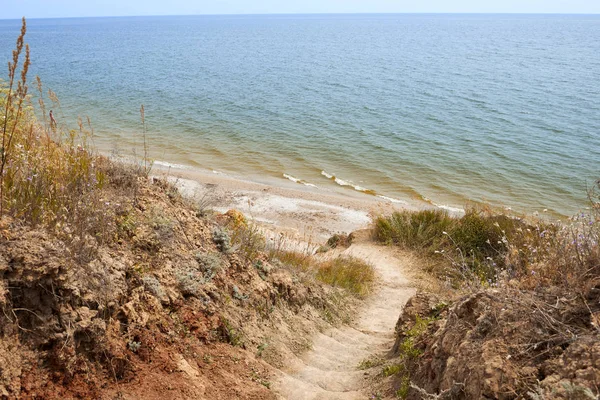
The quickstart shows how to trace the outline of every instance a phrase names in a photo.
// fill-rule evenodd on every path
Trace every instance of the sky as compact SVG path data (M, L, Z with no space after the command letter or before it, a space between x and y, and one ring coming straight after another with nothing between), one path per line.
M175 15L222 14L263 14L296 13L573 13L596 14L600 13L600 0L422 0L418 1L412 0L108 0L104 1L84 0L3 0L0 10L0 19L10 19L23 17L34 18L109 16Z

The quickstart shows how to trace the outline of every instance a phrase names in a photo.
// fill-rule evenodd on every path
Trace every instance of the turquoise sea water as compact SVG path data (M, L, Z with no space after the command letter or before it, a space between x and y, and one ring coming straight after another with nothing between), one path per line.
M437 204L461 207L468 201L481 201L530 213L543 210L568 216L585 206L585 189L600 177L600 16L530 15L279 15L63 19L29 20L27 41L32 47L33 71L61 97L60 122L73 121L78 114L92 117L97 143L105 149L116 147L127 153L140 138L139 106L144 103L153 157L160 160L249 176L284 179L284 174L327 189L337 185L330 176L390 198L408 201L425 198ZM19 21L0 20L0 60L5 66L18 33Z

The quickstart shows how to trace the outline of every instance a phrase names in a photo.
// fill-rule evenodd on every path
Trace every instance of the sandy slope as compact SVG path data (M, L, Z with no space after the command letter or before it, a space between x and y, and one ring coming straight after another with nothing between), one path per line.
M392 346L394 339L394 327L400 311L405 303L415 292L405 275L404 270L408 261L395 254L392 249L380 246L360 240L342 253L359 257L373 264L379 276L379 282L352 325L328 330L314 336L312 349L297 359L290 361L289 367L282 371L275 385L276 392L284 399L295 400L325 399L329 400L364 399L369 395L368 389L364 387L369 373L358 369L359 363L364 360L382 357Z

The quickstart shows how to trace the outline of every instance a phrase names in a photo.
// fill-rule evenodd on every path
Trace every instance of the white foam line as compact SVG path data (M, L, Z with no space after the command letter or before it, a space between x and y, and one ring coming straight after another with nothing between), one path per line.
M450 207L452 206L442 205L436 204L434 203L435 206L441 209L443 209L452 212L459 213L463 213L465 212L464 209L460 208Z
M322 175L329 179L333 179L334 177L333 175L326 173L328 172L322 171L321 170L321 175Z
M388 201L392 203L408 205L408 203L407 202L402 200L396 199L382 195L377 195L377 197L381 198Z
M343 180L332 175L322 170L321 175L322 175L329 179L334 181L337 184L341 186L345 186L352 187L354 190L365 193L372 192L368 189L352 183L353 182Z
M285 178L293 182L305 185L305 186L314 187L316 188L317 186L313 184L309 183L305 181L294 177L290 175L284 173L283 176Z
M165 161L155 160L153 163L157 165L159 165L165 167L180 169L184 169L185 170L190 169L192 168L186 165L171 163Z

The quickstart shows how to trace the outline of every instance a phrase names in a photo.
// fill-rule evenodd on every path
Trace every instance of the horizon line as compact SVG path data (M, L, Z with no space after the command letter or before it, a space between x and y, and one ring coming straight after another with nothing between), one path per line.
M321 12L275 13L216 13L194 14L158 14L136 15L102 15L94 16L90 15L82 16L66 16L44 17L29 17L23 16L28 20L62 19L107 18L131 18L154 17L183 17L206 16L267 16L322 15L567 15L582 16L586 15L593 16L598 16L600 13L566 12ZM20 20L24 17L15 17L13 18L0 18L0 21L7 21Z

